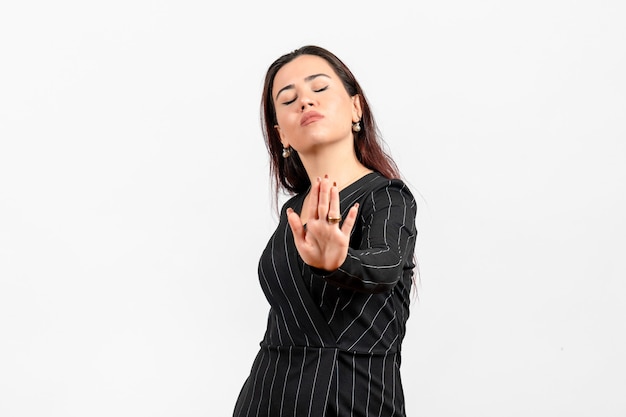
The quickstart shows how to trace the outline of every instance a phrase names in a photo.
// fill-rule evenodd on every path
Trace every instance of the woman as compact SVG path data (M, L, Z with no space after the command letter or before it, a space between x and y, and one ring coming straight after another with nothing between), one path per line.
M265 335L251 371L239 395L234 412L235 417L405 416L404 398L399 370L401 345L409 312L409 299L414 267L415 224L416 204L411 192L401 180L394 161L383 151L367 100L351 71L331 52L317 46L306 46L280 57L270 66L266 75L262 100L262 120L277 193L280 187L294 195L284 204L278 225L259 261L260 283L271 306Z

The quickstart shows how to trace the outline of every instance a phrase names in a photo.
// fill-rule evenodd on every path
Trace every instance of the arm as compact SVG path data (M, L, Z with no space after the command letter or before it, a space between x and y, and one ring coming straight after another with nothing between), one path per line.
M406 268L412 269L415 240L417 234L415 226L416 204L412 194L401 181L390 181L385 185L374 190L365 196L361 203L360 221L356 225L359 229L354 232L344 261L338 268L332 271L311 267L314 274L334 285L362 292L374 293L388 291L402 278Z

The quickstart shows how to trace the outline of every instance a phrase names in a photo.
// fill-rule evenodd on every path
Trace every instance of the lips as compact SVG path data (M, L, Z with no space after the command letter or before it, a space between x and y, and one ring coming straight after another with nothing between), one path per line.
M321 119L325 117L321 114L315 111L311 111L304 113L302 117L300 123L301 126L305 126Z

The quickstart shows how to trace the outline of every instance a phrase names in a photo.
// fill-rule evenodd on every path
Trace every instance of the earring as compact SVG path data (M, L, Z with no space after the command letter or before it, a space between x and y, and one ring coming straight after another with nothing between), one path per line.
M283 148L282 155L283 158L288 158L290 156L291 152L291 148L289 147L285 148Z
M360 121L358 121L354 123L353 122L352 129L355 132L359 132L361 130Z

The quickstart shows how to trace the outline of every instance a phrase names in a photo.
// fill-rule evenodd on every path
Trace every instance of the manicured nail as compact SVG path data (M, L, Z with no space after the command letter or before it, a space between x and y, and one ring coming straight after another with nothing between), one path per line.
M325 174L325 179L328 179L329 178L328 174Z
M337 183L335 182L333 182L333 186L336 187L337 185Z
M358 209L359 205L358 201L357 203L355 203L354 207Z

